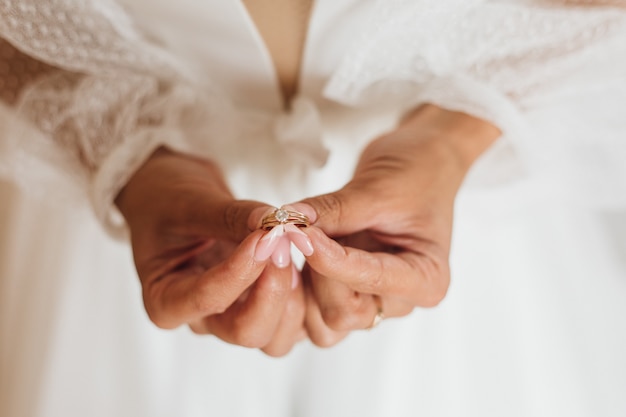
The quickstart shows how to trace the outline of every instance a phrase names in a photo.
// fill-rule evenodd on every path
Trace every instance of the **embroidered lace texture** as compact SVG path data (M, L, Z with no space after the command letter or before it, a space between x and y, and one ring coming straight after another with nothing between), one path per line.
M626 160L626 145L622 133L626 128L622 112L626 102L626 2L619 0L595 1L591 0L507 1L449 1L441 2L393 0L379 1L375 24L354 46L350 59L346 59L334 74L326 88L326 95L347 104L362 105L369 102L405 100L410 107L429 102L491 121L503 130L503 142L510 147L522 169L555 181L554 195L561 194L567 198L605 206L623 206L626 202L624 195L626 170L620 160Z
M328 93L350 103L366 99L369 93L378 94L376 84L401 80L408 81L424 89L431 82L446 79L466 79L489 87L522 106L555 90L572 80L597 84L624 78L626 62L617 54L626 51L626 13L617 9L598 7L593 8L563 7L572 3L592 6L608 2L589 1L465 1L451 0L434 5L427 1L392 0L379 2L375 26L363 35L350 59L345 61L336 73L327 89ZM380 94L396 94L385 86ZM589 67L603 72L583 71ZM610 1L611 4L626 4L622 1ZM415 88L407 94L414 94Z
M196 125L196 130L209 129L215 117L224 125L226 120L217 114L225 105L220 95L199 96L196 82L168 52L136 33L129 16L112 0L1 0L0 9L0 83L3 101L41 132L38 141L13 132L4 146L21 156L4 162L4 172L24 181L31 171L36 171L34 155L88 187L98 216L111 226L110 210L114 196L137 168L156 147L165 144L183 151L195 151L194 139L182 133L181 126ZM381 0L371 25L332 75L325 91L328 97L354 105L382 99L405 99L409 106L428 101L493 121L511 137L526 138L527 116L535 107L569 91L622 85L626 71L626 20L622 1L563 1ZM534 153L533 149L525 149L520 138L520 153ZM31 169L24 164L32 159Z
M113 2L104 0L92 1L54 0L48 2L3 0L0 4L0 34L3 38L0 70L3 75L3 99L43 133L48 142L28 143L17 131L8 136L13 146L5 144L20 156L16 160L23 164L34 154L57 165L63 160L62 168L75 182L87 184L98 216L111 227L110 210L114 197L136 169L158 146L165 145L185 151L189 148L177 128L202 110L201 119L206 119L206 111L212 110L210 103L200 103L201 98L194 93L182 71L171 58L135 33L125 13ZM19 171L17 181L28 184L28 171L37 171L38 160L33 160L30 167L19 166L7 171Z

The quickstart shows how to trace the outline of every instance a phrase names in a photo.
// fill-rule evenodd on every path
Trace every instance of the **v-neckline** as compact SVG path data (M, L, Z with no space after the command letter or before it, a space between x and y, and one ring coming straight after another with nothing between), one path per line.
M240 11L248 27L249 32L257 46L261 56L271 76L273 95L272 101L283 111L289 111L291 103L302 93L304 74L306 70L307 54L311 40L311 27L318 5L318 1L312 0L306 21L303 36L302 44L299 50L299 60L293 86L293 93L290 97L286 97L283 88L280 77L280 73L269 46L253 16L243 0L236 0Z

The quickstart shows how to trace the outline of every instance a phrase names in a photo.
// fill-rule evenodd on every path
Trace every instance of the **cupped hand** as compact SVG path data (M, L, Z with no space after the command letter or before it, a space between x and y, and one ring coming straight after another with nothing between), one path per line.
M117 198L116 203L129 225L136 267L142 284L144 304L149 317L158 327L170 329L187 323L195 333L212 334L230 343L259 348L273 356L285 355L296 342L306 336L304 328L304 294L299 273L290 261L289 242L285 236L274 238L258 229L262 217L273 209L259 202L234 200L217 166L211 162L192 158L160 148L134 175Z
M319 346L329 346L338 342L351 330L369 328L381 309L386 317L405 316L417 306L429 307L437 305L445 296L450 281L449 256L455 196L471 163L500 135L498 129L486 122L461 113L448 111L428 104L414 112L394 131L375 140L364 150L352 180L339 191L302 201L292 206L311 217L314 226L306 229L316 251L307 258L303 272L307 304L306 324L309 337Z

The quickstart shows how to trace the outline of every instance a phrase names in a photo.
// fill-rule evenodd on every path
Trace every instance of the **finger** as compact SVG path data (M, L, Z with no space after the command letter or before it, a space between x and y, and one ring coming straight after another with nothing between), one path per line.
M275 251L282 239L281 239L284 235L284 229L281 225L273 228L262 237L257 246L255 253L255 259L260 260L265 260L269 258Z
M308 285L310 291L315 299L316 307L325 325L329 328L335 331L348 331L367 327L369 320L368 308L370 304L375 309L371 295L366 295L355 291L342 282L328 278L306 265L307 274L309 278Z
M206 317L202 317L194 321L187 323L189 327L193 332L197 334L202 335L212 334L208 327ZM250 287L243 292L235 302L236 303L240 302L241 303L245 302L250 294L253 287Z
M307 257L307 263L317 274L342 283L354 291L398 299L420 306L433 306L439 303L445 295L449 284L449 267L445 255L436 253L437 249L425 246L422 253L405 251L392 254L380 252L373 253L341 245L328 237L318 227L310 227L305 231L310 238L315 248L314 254Z
M345 284L339 281L331 279L318 273L314 270L309 271L311 278L310 283L312 292L315 297L319 310L325 324L334 331L346 331L367 328L371 322L371 318L377 313L377 307L374 302L372 295L361 293L355 291Z
M290 252L291 248L289 243L291 242L305 255L309 255L313 253L313 247L309 237L298 228L292 224L286 224L274 227L261 239L255 253L255 259L260 260L264 260L271 256L276 265L282 267L289 264L284 262L289 259Z
M271 356L277 357L286 355L293 347L298 342L306 338L306 332L304 328L305 306L305 299L303 287L301 283L300 273L293 263L291 267L292 273L292 289L283 314L277 329L270 343L262 348L265 353Z
M324 321L318 305L313 294L309 293L305 293L306 308L305 325L307 333L310 339L316 346L323 347L330 347L335 345L345 338L349 332L345 331L336 331L327 326Z
M382 312L385 318L405 316L412 312L415 305L404 300L387 297L382 297L356 292L344 284L318 275L311 271L311 286L323 319L327 326L336 331L366 329L371 328L378 313Z
M275 249L271 256L272 261L275 266L279 268L285 268L290 265L291 261L291 246L290 241L288 237L283 235L279 239Z
M311 269L310 274L311 278L310 285L320 310L323 319L327 326L334 330L349 330L366 329L371 327L381 307L385 317L398 317L407 315L413 310L414 305L405 301L388 297L384 298L370 294L362 293L355 291L343 283L318 274L315 270Z
M299 228L292 224L285 224L284 227L285 232L290 240L296 247L301 252L306 256L310 256L314 250L312 243L307 235L303 232Z
M226 342L246 347L259 348L267 346L275 336L286 310L292 291L291 286L293 278L291 268L278 268L270 263L255 284L246 299L234 304L222 314L210 316L204 319L205 327L208 331ZM284 344L294 343L292 340Z
M263 205L253 209L249 217L248 226L251 230L255 230L261 228L262 224L264 218L276 211L276 208L267 205Z
M214 196L208 195L202 195L190 206L186 215L186 227L197 234L201 233L219 239L226 239L239 242L245 238L251 231L256 230L264 213L271 212L272 207L260 202L243 200L215 200Z
M162 277L144 283L144 303L149 316L156 325L163 328L174 328L182 324L196 321L205 316L222 313L249 287L258 279L268 262L255 260L253 255L260 239L263 235L262 231L254 232L238 246L234 250L224 261L205 271L199 270L194 272L186 269L169 273Z
M342 236L373 227L382 221L388 205L384 198L372 198L372 193L351 183L339 191L307 199L289 206L308 215L312 223L324 230L331 237Z
M321 275L314 270L310 268L310 286L317 302L324 321L332 330L354 330L371 328L380 308L386 318L405 316L413 311L414 305L405 300L362 293L355 291L345 284Z
M158 227L166 226L171 227L185 236L211 237L239 242L257 227L251 224L253 219L251 215L255 208L263 207L268 208L265 204L253 201L239 201L234 199L217 164L209 160L203 160L164 149L160 149L138 170L117 199L123 210L131 226L145 223L150 216L146 216L146 211L151 212L157 216Z

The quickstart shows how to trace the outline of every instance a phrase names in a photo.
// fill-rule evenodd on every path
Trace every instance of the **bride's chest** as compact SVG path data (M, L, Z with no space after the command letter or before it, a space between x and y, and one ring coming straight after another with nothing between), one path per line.
M273 58L249 11L241 0L181 0L174 2L167 0L117 0L125 7L140 30L154 42L163 46L199 78L207 77L237 101L243 101L254 106L271 107L277 108L282 106L278 83L278 77ZM316 0L307 23L307 31L302 49L299 93L310 94L320 93L326 80L350 47L351 42L363 31L375 2L371 0Z

